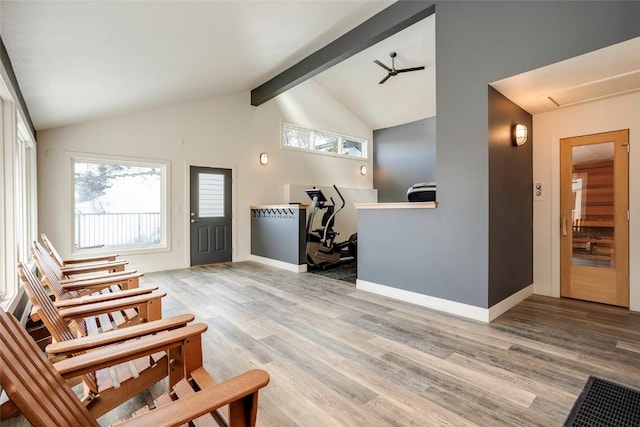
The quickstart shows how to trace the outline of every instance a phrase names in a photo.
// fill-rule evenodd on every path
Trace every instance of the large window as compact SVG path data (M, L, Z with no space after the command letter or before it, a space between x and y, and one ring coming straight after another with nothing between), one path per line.
M74 246L76 250L120 247L124 248L159 247L166 245L165 208L165 186L167 165L160 163L146 163L114 160L73 158L74 176Z
M316 152L359 158L367 158L367 141L363 139L322 131L310 129L292 125L287 123L283 123L282 134L282 141L283 147L308 150Z

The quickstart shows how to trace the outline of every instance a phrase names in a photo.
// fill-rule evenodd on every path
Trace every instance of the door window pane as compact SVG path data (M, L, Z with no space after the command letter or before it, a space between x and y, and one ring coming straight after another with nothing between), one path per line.
M222 174L199 173L198 177L199 187L198 189L199 193L199 217L224 217L224 175Z
M572 246L572 264L577 265L585 265L597 267L613 267L615 259L614 244L614 142L603 143L572 147L572 193L573 197L572 224L573 239Z

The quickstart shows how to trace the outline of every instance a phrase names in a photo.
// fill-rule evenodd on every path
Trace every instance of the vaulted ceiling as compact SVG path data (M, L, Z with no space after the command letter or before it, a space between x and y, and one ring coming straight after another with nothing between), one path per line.
M392 1L358 0L248 1L0 1L0 34L8 52L35 126L39 130L209 97L250 90L285 70L390 5ZM435 14L363 51L316 76L314 80L375 130L436 115L435 77ZM492 83L495 88L533 114L593 100L640 90L640 38ZM387 74L373 59L389 64L391 51L397 52L396 66L400 68L424 65L426 70L396 75L381 85L377 83Z
M299 61L390 5L392 1L351 0L347 1L270 1L0 1L0 34L8 52L36 129L43 129L207 97L250 90Z

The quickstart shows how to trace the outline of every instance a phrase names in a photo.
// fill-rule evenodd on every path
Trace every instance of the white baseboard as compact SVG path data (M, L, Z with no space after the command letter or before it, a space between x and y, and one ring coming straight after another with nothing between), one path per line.
M524 288L489 308L489 312L488 321L491 322L492 321L530 296L534 294L534 285L532 284Z
M356 288L362 290L440 311L488 323L525 299L533 293L533 284L527 287L509 297L488 309L422 294L362 280L357 279L356 284Z
M307 272L307 265L305 264L299 265L288 263L281 261L263 257L251 254L249 256L249 260L253 261L274 267L298 273Z

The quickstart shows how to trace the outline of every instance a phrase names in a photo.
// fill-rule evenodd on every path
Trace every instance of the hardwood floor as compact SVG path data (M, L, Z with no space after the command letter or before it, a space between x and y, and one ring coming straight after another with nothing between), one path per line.
M259 426L561 426L590 374L639 388L640 384L640 314L610 306L533 296L488 325L356 290L352 284L310 274L298 274L247 262L146 274L142 283L156 284L169 293L162 304L165 315L191 312L210 326L203 340L205 365L219 380L258 366L270 372L272 382L260 393ZM162 383L98 420L103 424L111 423L165 389ZM21 424L7 421L2 426Z

